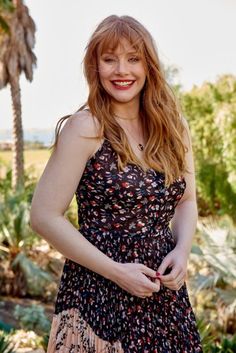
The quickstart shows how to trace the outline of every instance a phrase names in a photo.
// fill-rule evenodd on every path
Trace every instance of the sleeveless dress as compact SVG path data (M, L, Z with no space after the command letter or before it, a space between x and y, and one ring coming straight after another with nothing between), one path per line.
M199 333L196 326L196 320L189 299L186 283L177 291L168 289L162 285L160 291L154 293L151 297L141 298L130 294L111 281L96 273L66 258L57 296L48 345L47 353L154 353L193 353L202 352ZM142 263L156 271L162 260L175 246L175 241L169 226L170 221L174 214L175 208L184 193L186 185L183 176L177 179L168 187L164 187L164 174L151 169L145 173L140 167L133 164L128 164L123 172L118 170L116 153L108 140L104 139L103 143L87 163L81 179L75 194L78 205L79 230L83 236L109 257L118 262Z

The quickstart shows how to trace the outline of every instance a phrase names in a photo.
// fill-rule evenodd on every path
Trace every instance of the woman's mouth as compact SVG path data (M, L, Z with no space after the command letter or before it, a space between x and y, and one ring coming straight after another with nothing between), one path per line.
M115 81L111 81L113 85L116 89L122 89L120 90L129 89L135 81L133 80L113 80Z

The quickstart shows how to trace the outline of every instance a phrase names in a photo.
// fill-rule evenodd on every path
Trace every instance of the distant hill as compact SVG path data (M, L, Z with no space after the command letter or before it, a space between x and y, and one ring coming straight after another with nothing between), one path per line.
M48 146L52 144L54 140L54 130L53 128L49 129L39 129L33 128L31 129L25 129L24 132L24 140L33 142L37 141L42 143L46 146ZM12 133L11 129L3 130L0 129L0 142L3 141L11 141L12 139Z

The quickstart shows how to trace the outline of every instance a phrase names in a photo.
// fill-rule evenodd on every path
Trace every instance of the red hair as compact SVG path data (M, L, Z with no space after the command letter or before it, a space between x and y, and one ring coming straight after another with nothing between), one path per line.
M138 53L142 58L146 71L146 81L141 93L140 100L140 113L143 130L147 140L144 152L144 161L149 167L165 174L166 184L168 185L184 173L186 168L185 159L186 148L183 143L184 126L180 107L171 88L168 84L166 80L153 38L145 27L135 19L129 16L120 16L113 15L104 19L98 26L92 35L87 45L84 60L84 73L88 83L89 89L89 93L87 101L78 111L88 107L92 115L97 118L100 124L100 130L98 138L103 136L108 138L118 155L118 165L121 170L128 163L134 163L140 166L144 170L146 170L142 163L135 155L131 149L124 131L113 117L114 113L112 110L111 99L102 86L99 79L97 58L108 49L115 49L123 38L127 39L131 45ZM56 127L56 137L54 145L51 147L56 147L58 136L62 122L70 116L66 116L59 120Z

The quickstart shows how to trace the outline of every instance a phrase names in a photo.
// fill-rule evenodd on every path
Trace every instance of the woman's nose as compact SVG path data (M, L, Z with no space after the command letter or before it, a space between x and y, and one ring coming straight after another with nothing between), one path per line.
M116 63L115 72L117 74L123 74L123 75L127 73L128 73L128 68L126 63L122 60L118 60Z

